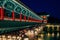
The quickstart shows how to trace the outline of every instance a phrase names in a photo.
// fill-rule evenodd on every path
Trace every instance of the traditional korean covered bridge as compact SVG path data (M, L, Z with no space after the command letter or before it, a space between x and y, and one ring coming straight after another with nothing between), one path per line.
M38 25L43 23L46 22L47 22L47 20L43 20L43 18L37 15L36 14L36 13L31 10L21 2L16 0L0 0L0 34L2 32L3 34L4 31L9 32L7 31L12 31L25 28L29 27L33 27L34 25ZM47 19L47 16L44 16L44 19L46 17Z

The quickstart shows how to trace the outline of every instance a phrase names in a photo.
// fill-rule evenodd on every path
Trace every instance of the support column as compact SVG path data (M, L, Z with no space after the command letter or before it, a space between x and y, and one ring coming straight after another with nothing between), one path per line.
M33 22L33 18L31 18L31 22Z
M12 12L12 19L14 22L15 18L15 14L13 10Z
M30 22L30 17L28 17L28 22Z
M4 12L3 8L0 8L0 20L4 20Z
M22 14L20 12L20 21L22 21Z
M24 14L24 20L26 23L26 16Z
M33 18L31 17L30 17L30 21L31 23Z

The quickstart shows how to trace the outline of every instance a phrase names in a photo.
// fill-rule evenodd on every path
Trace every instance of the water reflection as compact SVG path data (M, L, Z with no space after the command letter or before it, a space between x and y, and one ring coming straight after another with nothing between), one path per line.
M41 38L40 40L59 40L60 37L60 30L57 30L58 27L54 27L54 30L53 27L49 27L49 28L46 27L43 29L42 35L41 35L39 33L38 38ZM43 35L43 37L42 36ZM40 35L40 36L39 36Z
M39 40L59 40L60 36L59 36L60 34L58 32L57 35L53 33L51 35L50 33L44 34L44 35L43 34L39 36L38 34L38 38ZM42 36L43 35L43 36ZM40 38L40 39L39 38Z
M51 26L49 27L45 26L47 27L42 28L44 27L40 27L29 30L28 28L27 32L25 29L23 33L23 31L20 31L19 35L0 35L0 40L59 40L60 36L60 28L59 30L60 27L53 27ZM58 29L58 30L57 31L57 29ZM42 30L42 31L41 32L41 30ZM24 32L25 32L25 33L24 34Z

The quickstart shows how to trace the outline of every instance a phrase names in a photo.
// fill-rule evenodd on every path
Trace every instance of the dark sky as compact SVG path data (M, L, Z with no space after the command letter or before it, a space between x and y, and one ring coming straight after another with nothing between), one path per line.
M21 1L30 8L35 12L38 13L43 12L47 12L48 13L53 17L60 19L60 5L59 7L60 4L58 0L19 0Z

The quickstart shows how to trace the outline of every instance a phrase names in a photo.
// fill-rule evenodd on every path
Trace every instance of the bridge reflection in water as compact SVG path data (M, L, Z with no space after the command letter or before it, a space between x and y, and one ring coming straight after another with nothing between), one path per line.
M20 31L15 33L15 32L8 34L0 35L0 40L59 40L60 36L60 26L44 26L46 27L41 26L39 27L35 27L31 29L30 28L21 30Z

